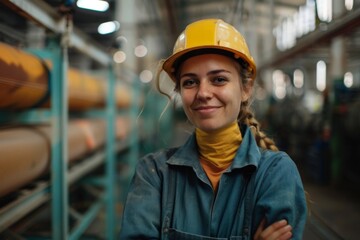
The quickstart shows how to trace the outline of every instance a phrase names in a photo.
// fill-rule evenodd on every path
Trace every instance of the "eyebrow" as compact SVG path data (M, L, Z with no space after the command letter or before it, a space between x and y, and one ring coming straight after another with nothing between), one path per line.
M207 73L206 75L213 75L218 74L223 72L230 73L231 73L230 71L223 69L219 69L217 70L213 70ZM180 74L180 79L184 77L191 77L198 76L194 73L186 73L181 75Z
M220 69L218 70L214 70L207 73L207 75L211 75L220 73L224 72L228 73L232 73L229 71L224 69Z

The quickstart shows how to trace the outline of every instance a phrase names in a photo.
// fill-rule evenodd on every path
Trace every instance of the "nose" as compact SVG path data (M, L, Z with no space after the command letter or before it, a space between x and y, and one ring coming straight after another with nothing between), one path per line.
M209 83L205 80L206 81L200 81L199 86L198 84L197 98L200 99L210 99L212 96L212 89Z

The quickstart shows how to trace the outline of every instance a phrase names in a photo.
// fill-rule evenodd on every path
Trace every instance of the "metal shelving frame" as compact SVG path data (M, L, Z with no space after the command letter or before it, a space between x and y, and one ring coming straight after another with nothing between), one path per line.
M51 152L51 182L39 182L31 191L25 190L17 200L0 210L0 232L33 210L51 199L52 239L56 240L73 239L78 239L88 227L103 206L106 211L106 239L115 239L117 218L115 208L116 200L115 196L116 182L116 162L115 155L119 148L116 142L115 129L116 108L115 99L115 85L116 79L112 65L111 57L79 30L72 26L66 17L59 14L42 0L0 0L4 3L29 20L34 21L52 32L53 36L47 49L30 51L43 59L50 59L53 66L50 72L50 84L51 106L50 110L31 109L20 113L1 114L0 122L10 122L31 123L50 122L52 126ZM75 48L84 54L98 62L108 69L108 93L106 97L106 106L103 113L107 121L107 133L105 151L100 151L68 170L67 157L67 126L69 117L68 112L66 74L68 66L67 53L68 47ZM88 210L85 214L80 215L69 207L68 186L92 170L105 163L105 193ZM73 230L69 230L69 215L75 216L78 221Z

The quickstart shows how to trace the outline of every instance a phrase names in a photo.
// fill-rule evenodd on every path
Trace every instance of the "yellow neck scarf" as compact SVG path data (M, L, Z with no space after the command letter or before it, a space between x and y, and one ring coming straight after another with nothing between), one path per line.
M210 163L219 169L225 169L231 164L242 141L242 136L237 122L234 123L225 128L215 132L208 133L196 128L195 133L200 155L200 159L204 160Z

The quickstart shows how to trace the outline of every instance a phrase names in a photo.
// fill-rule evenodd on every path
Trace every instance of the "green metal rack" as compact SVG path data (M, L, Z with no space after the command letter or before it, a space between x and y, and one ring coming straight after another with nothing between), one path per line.
M108 240L117 239L121 217L116 211L118 206L124 199L131 178L140 155L165 145L171 131L171 107L164 118L159 118L166 105L166 98L161 97L157 94L150 94L144 100L146 105L143 114L139 106L139 99L149 86L142 85L137 75L125 68L123 75L132 80L133 99L131 108L126 112L117 110L115 93L116 79L112 58L69 22L69 18L58 13L43 0L7 0L6 3L18 11L30 21L34 21L50 32L47 46L43 49L28 49L27 51L52 64L52 68L49 73L51 104L50 109L31 109L19 112L0 112L0 124L8 123L33 124L50 124L52 132L50 178L40 179L33 183L33 187L22 192L16 199L0 209L0 238L4 235L28 239L51 239L55 240L78 239L83 239L85 233L101 212L105 212L105 220L103 232L104 238ZM102 118L106 120L106 139L104 147L71 166L67 162L68 148L68 120L75 115L68 112L67 83L66 75L68 68L68 48L74 48L103 66L107 81L106 106L101 109L92 109L75 117ZM50 203L50 233L45 236L23 236L15 231L9 231L10 227L44 205ZM70 198L70 187L77 184L92 189L100 187L101 191L92 201L85 211L80 212L71 205ZM141 116L144 131L134 127L126 140L117 141L115 133L116 125L116 117L124 114L130 118L132 123L136 123ZM159 125L165 134L159 141L153 141L159 131ZM104 171L99 177L89 173L100 168ZM118 172L119 164L126 164L126 172Z
M47 181L39 181L35 187L8 205L4 209L0 209L0 233L30 212L45 203L51 200L51 235L49 239L59 240L70 239L79 239L103 208L106 214L106 239L115 239L117 234L116 195L117 176L116 163L116 154L119 149L115 134L115 119L117 115L115 101L115 89L116 79L112 65L111 57L95 46L89 44L89 40L77 28L72 28L71 24L65 16L61 16L43 1L35 0L22 1L18 0L12 0L7 3L16 7L29 19L41 24L45 28L53 32L53 34L46 49L38 50L28 50L42 59L50 60L53 66L50 72L50 84L51 106L50 110L31 109L26 111L0 114L0 121L8 123L50 123L52 127L51 152L51 179ZM67 91L66 74L68 66L67 52L69 46L73 47L102 64L108 73L108 86L106 98L106 105L103 110L98 111L95 115L102 115L107 121L106 135L106 144L104 149L95 153L69 170L67 159L67 127L69 116L67 97ZM85 213L78 213L69 206L69 185L77 181L103 163L105 170L103 178L104 192L88 209ZM77 220L75 226L70 230L69 216ZM136 151L137 140L131 139L133 151Z

